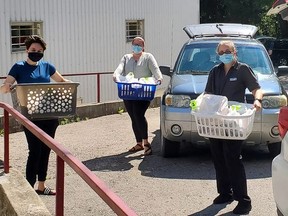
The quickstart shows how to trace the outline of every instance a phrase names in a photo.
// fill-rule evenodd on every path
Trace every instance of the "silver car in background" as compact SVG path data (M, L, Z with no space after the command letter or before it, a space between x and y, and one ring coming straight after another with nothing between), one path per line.
M209 140L198 135L195 120L191 114L191 110L189 106L191 99L195 99L204 91L209 73L212 67L220 63L216 50L218 43L222 40L231 40L235 43L237 50L237 55L240 62L247 63L253 70L257 77L263 91L264 95L262 103L263 109L256 113L253 126L253 131L245 141L245 145L267 145L271 155L275 156L280 153L281 144L281 140L278 129L278 114L281 107L287 105L287 94L283 87L280 83L268 54L263 44L253 38L258 28L252 25L232 24L217 24L211 23L186 26L184 30L190 38L183 46L172 70L169 66L161 66L160 68L163 74L171 77L170 82L162 97L160 112L161 144L161 152L162 156L167 157L177 156L182 142L188 142L197 145L207 145ZM246 102L252 104L254 100L253 96L247 89L246 96Z

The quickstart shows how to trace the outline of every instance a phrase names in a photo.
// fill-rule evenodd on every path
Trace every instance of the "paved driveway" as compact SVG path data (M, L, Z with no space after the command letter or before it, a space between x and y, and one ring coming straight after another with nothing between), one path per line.
M168 159L160 157L159 108L148 109L147 116L149 123L149 138L152 142L153 156L143 157L141 152L131 154L127 153L128 148L135 144L127 113L101 117L67 125L60 126L57 132L56 139L65 146L114 191L133 209L140 215L145 216L189 215L193 216L212 215L230 215L237 202L226 205L212 205L212 201L217 195L216 191L213 165L207 148L195 149L188 145L183 146L181 157ZM245 149L243 156L247 173L249 193L252 199L253 208L250 215L269 216L276 215L276 209L273 197L271 179L271 159L266 148ZM74 173L66 164L65 169L65 216L72 216L78 215L87 216L106 216L115 215L93 190L89 188L83 180ZM26 142L23 132L11 134L11 165L24 173L27 154ZM55 188L55 154L51 154L47 184ZM55 214L55 197L47 197L41 196L51 213Z

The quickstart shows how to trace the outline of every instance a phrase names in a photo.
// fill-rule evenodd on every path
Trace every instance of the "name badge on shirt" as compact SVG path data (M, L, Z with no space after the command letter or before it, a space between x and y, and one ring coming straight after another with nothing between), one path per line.
M237 81L237 78L235 76L234 78L230 78L229 81Z

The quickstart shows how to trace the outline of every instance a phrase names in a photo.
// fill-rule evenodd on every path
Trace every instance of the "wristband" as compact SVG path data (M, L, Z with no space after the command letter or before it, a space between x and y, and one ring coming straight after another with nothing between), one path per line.
M254 99L257 100L262 104L262 99L256 99L258 98Z

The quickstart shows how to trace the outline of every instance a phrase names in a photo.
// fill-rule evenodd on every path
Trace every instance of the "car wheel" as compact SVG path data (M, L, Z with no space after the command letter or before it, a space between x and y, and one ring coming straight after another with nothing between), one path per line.
M180 149L180 143L175 141L171 141L165 138L161 135L161 155L164 157L177 157L179 155Z
M270 154L273 158L280 154L281 148L281 142L276 142L278 143L272 143L268 144L268 149Z

